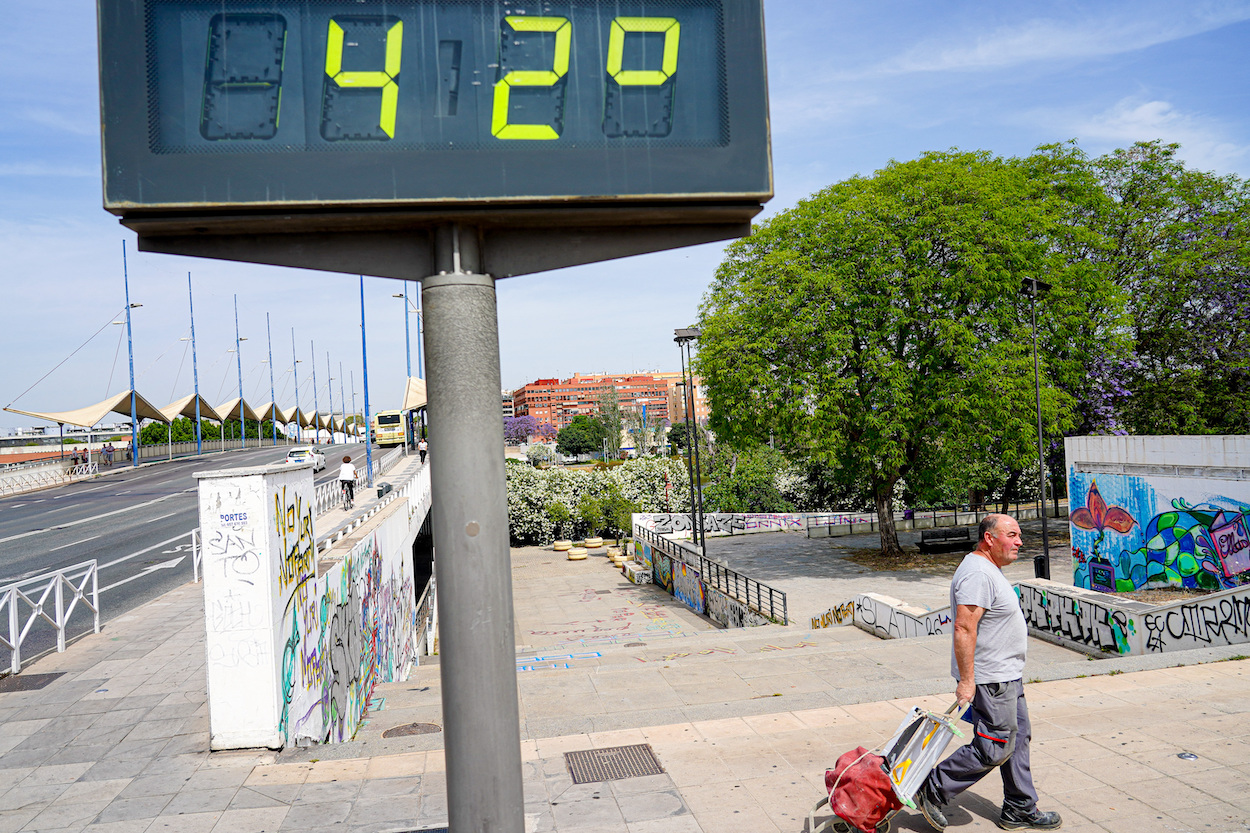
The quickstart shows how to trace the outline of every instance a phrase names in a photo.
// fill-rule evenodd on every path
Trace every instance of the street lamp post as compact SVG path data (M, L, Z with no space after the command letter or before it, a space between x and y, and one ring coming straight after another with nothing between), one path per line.
M296 357L295 339L294 328L292 328L292 345L293 367L294 386L295 396L295 412L297 431L297 443L302 442L302 436L301 415L299 405L298 378L297 366L299 361Z
M277 430L276 419L277 415L276 406L276 392L274 378L274 370L272 356L272 345L270 323L270 316L267 311L266 318L269 372L271 384L271 429L273 441L273 445L277 446Z
M340 375L338 379L340 382L340 400L344 413L343 427L344 429L344 442L348 443L347 434L347 414L346 399L344 394L343 381L344 376L341 361L340 364ZM353 399L353 410L354 408L354 397Z
M359 277L360 285L362 348L363 384L364 417L366 433L365 449L366 453L366 478L368 487L372 489L374 485L372 467L371 443L369 438L370 416L367 364L367 347L363 279L363 275Z
M687 384L686 369L687 359L690 354L690 343L698 339L702 332L697 328L680 328L675 330L675 341L678 345L681 358L683 397L688 445L687 454L690 473L691 507L692 524L695 544L699 547L701 552L705 552L705 533L703 526L701 478L697 444L697 420L692 425L693 395L693 367L691 358L691 376Z
M191 272L188 272L188 292L190 312L191 333L190 334L193 359L193 371L194 391L196 402L196 418L195 429L197 449L197 456L202 455L202 422L198 381L198 371L196 353L196 346L193 304Z
M139 453L137 419L137 406L135 386L131 313L132 309L142 305L130 303L128 284L128 272L126 258L125 242L123 239L123 267L126 307L126 324L129 366L130 396L132 431L131 454L133 467L138 467Z
M330 416L329 423L329 444L334 445L333 432L333 415L334 411L333 406L332 383L334 379L331 374L332 374L329 351L327 351L327 380L328 396L330 401L329 406L329 412Z
M1046 511L1046 474L1043 450L1043 429L1040 399L1040 376L1037 343L1036 305L1038 295L1050 291L1051 285L1035 278L1024 278L1022 282L1022 292L1030 297L1031 303L1033 351L1035 374L1035 384L1040 500L1040 512L1042 520L1042 554L1034 558L1035 578L1050 579L1049 545L1048 538L1048 521Z
M239 396L239 419L241 431L241 448L246 449L246 436L243 391L243 381L241 371L241 341L246 339L239 336L237 297L237 293L234 297L234 307L236 334L236 355Z
M310 340L310 359L312 378L314 401L314 417L313 421L314 435L313 445L320 444L320 435L318 395L315 371L315 343Z

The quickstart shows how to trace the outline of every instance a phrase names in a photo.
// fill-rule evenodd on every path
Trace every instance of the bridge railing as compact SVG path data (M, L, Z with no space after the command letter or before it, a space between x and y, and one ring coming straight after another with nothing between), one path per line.
M7 624L7 637L1 634L5 628L0 628L0 645L10 651L10 673L17 674L21 668L21 652L22 644L36 622L42 619L57 629L57 652L64 652L66 644L66 625L80 602L93 613L94 633L100 633L100 614L97 561L92 560L69 567L9 584L0 588L0 615Z

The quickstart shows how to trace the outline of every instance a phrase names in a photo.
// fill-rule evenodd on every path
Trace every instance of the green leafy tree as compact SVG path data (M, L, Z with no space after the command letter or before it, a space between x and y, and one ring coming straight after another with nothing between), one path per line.
M796 508L782 493L781 480L788 464L783 454L766 446L759 446L745 451L725 451L719 455L709 483L704 490L705 511L714 512L748 513L791 512Z
M609 382L599 395L597 404L598 410L597 418L601 426L602 436L606 441L606 453L609 458L616 459L620 457L621 435L623 416L615 386ZM602 447L595 450L604 450Z
M1089 410L1107 420L1103 430L1125 429L1148 434L1244 433L1250 421L1250 184L1233 175L1223 176L1188 169L1177 156L1179 145L1144 141L1094 160L1089 164L1108 196L1097 219L1106 238L1115 243L1106 260L1113 278L1128 298L1131 354L1116 353L1096 366L1095 391Z
M597 418L584 414L575 416L569 425L559 431L557 438L557 451L565 455L574 456L602 451L604 438L603 429L603 423Z
M730 246L702 308L700 346L695 362L712 405L712 428L719 439L739 448L762 444L774 437L780 448L827 468L834 480L867 493L879 514L882 552L900 554L893 518L896 485L902 480L919 495L937 491L978 436L996 437L995 453L1008 469L1023 469L1036 445L1028 301L1020 293L1021 277L1044 275L1063 296L1072 266L1063 242L1070 205L1062 191L1023 162L976 152L933 153L831 186L758 227L751 236ZM1043 416L1050 433L1069 425L1073 397L1053 383L1043 366Z

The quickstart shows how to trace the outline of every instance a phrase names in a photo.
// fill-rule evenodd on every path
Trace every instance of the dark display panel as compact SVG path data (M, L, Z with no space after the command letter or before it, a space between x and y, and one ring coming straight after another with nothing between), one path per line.
M100 0L107 205L414 203L465 200L750 195L771 193L759 0Z

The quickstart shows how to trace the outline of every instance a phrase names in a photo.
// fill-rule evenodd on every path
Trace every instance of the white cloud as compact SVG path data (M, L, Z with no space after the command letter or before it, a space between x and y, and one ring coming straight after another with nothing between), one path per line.
M1199 34L1250 19L1250 5L1244 2L1178 3L1155 0L1155 2L1117 3L1100 6L1106 12L1077 19L1035 18L976 35L974 39L952 44L944 37L942 42L924 43L863 72L863 76L885 76L918 73L999 69L1038 61L1081 60L1129 52Z
M1227 128L1216 120L1180 111L1168 101L1125 98L1107 110L1089 117L1071 119L1071 132L1085 144L1108 144L1122 147L1137 141L1161 140L1181 144L1180 156L1190 167L1224 173L1243 170L1250 159L1250 146L1229 140ZM1044 116L1049 124L1055 122Z

